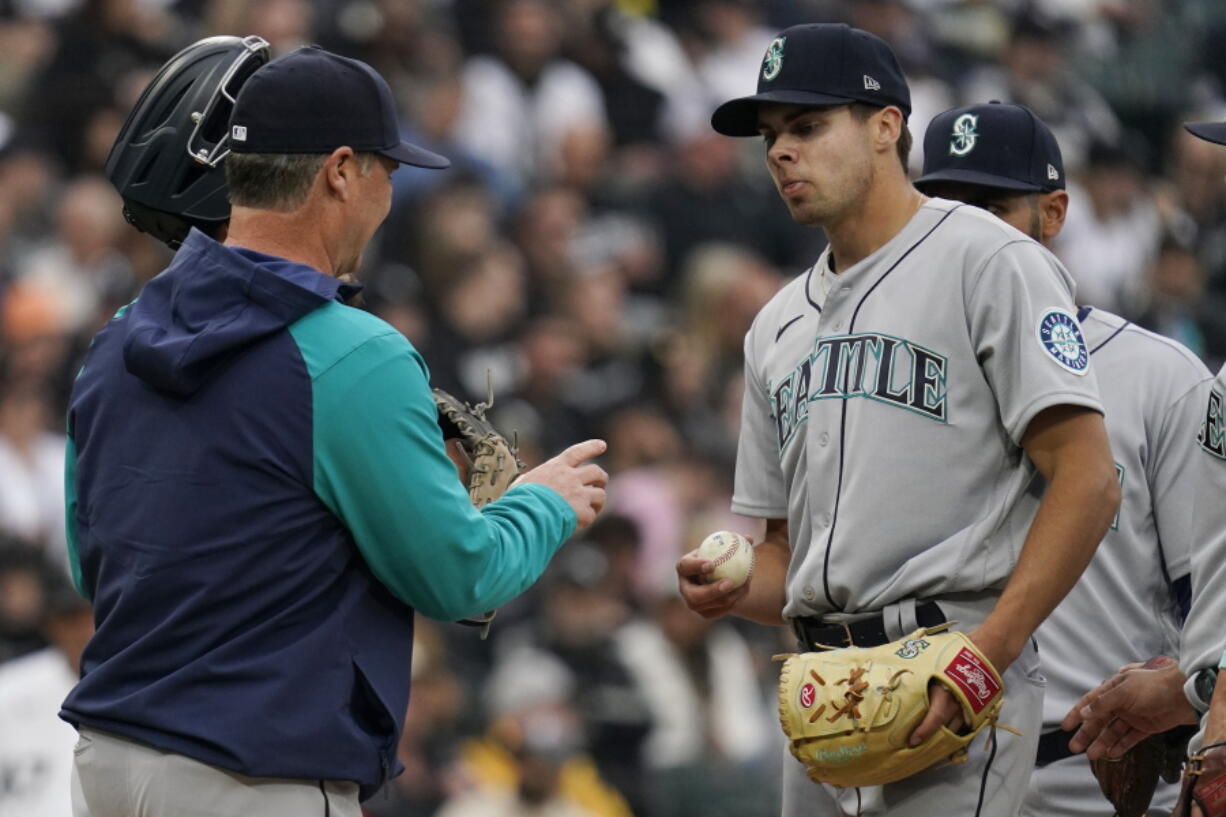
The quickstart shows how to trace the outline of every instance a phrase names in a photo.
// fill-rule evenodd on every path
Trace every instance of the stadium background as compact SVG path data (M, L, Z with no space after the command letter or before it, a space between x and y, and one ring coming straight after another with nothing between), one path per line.
M1103 306L1187 344L1215 371L1226 357L1226 151L1182 133L1180 121L1226 117L1226 4L1212 0L134 0L0 0L0 815L66 815L56 782L71 759L72 730L54 719L70 658L88 632L88 613L63 586L62 434L65 397L90 335L168 261L168 250L123 224L118 197L100 173L113 138L146 81L171 53L209 33L260 34L280 53L312 41L380 69L397 94L407 136L454 159L449 173L397 172L393 211L366 255L367 307L400 328L424 352L436 384L474 400L484 397L488 369L498 396L494 419L518 433L528 463L588 435L609 439L610 505L601 521L565 547L538 586L500 613L489 642L456 625L422 624L416 649L414 690L400 755L408 771L365 805L371 816L754 817L776 814L779 759L771 655L790 648L784 633L737 621L709 623L686 611L674 592L673 560L715 528L755 529L727 510L740 404L741 339L756 311L785 280L807 268L823 245L821 233L793 225L763 171L760 142L720 138L706 124L715 103L752 91L762 53L776 30L801 21L848 21L890 41L912 82L916 170L924 128L933 114L955 105L997 99L1027 103L1054 128L1064 151L1073 204L1057 251L1079 282L1079 302ZM34 667L60 666L51 685Z

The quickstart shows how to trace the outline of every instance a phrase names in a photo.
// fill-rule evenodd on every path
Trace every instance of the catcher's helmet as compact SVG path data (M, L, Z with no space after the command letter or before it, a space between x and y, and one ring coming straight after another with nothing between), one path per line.
M194 43L171 58L146 87L120 132L106 162L105 173L124 200L124 216L132 226L155 236L176 250L192 225L210 233L228 220L230 209L221 162L228 153L228 119L240 86L270 58L269 43L258 37L213 36Z

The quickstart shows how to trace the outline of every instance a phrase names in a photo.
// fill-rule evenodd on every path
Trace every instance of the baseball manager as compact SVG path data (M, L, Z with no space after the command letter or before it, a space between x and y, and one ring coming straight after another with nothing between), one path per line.
M359 815L359 800L399 771L395 751L408 699L414 611L446 621L478 615L515 597L538 577L557 548L603 506L606 474L588 460L604 451L603 441L582 442L526 474L498 501L476 511L445 452L425 365L415 349L393 327L344 303L360 288L347 282L390 205L390 175L400 163L442 169L448 160L400 140L390 89L370 66L309 46L261 66L243 84L229 122L226 173L231 207L224 245L192 228L171 264L96 336L75 386L69 408L67 479L71 559L78 588L94 602L97 631L82 658L82 677L60 713L81 732L73 769L75 815Z

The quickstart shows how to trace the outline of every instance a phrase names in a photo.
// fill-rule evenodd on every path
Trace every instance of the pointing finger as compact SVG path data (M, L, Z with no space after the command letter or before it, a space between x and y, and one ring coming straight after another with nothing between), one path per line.
M592 439L570 446L557 456L560 460L571 466L577 466L589 459L603 454L607 449L607 444L604 440Z

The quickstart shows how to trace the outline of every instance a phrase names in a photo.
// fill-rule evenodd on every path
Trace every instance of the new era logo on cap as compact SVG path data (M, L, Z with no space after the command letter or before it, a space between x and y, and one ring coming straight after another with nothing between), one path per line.
M247 141L247 127L239 125L234 125L232 128L231 138L236 141Z
M863 75L863 81L865 90L871 90L876 91L881 89L880 83L872 77L868 75Z
M1047 178L1052 181L1058 181L1060 178L1060 174L1056 167L1049 162L1047 165Z

